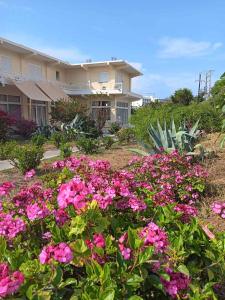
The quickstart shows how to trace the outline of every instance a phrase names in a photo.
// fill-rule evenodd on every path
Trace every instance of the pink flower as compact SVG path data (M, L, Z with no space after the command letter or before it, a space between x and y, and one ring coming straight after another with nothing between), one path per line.
M73 258L73 253L71 249L66 243L62 242L57 245L53 246L52 245L46 246L43 248L39 256L39 261L40 259L41 264L46 264L50 263L51 259L53 259L59 262L64 263L69 263Z
M9 296L17 292L24 281L24 276L21 272L17 271L11 273L7 264L5 263L1 263L0 266L0 298L5 298L3 297Z
M37 219L42 219L49 215L50 213L50 212L46 206L45 203L40 204L36 203L34 204L28 205L26 209L27 217L32 221L36 220Z
M103 248L105 247L105 240L102 234L96 234L98 233L94 234L93 241L96 247Z
M12 214L0 213L0 236L3 236L10 240L11 240L17 236L17 235L26 230L26 226L24 221L22 219L18 218L13 218Z
M16 186L12 183L10 182L5 182L1 184L0 187L0 196L4 196L8 195L11 190L12 189Z
M34 177L36 173L34 169L32 169L28 171L25 173L24 179L26 180L29 180L30 178Z

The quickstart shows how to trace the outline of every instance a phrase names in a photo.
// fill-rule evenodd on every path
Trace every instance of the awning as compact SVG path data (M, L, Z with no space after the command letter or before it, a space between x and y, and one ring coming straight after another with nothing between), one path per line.
M51 101L51 99L43 93L35 83L36 82L30 81L14 81L14 83L19 90L25 95L29 98L33 100L44 101Z
M56 101L62 99L69 99L69 97L60 87L55 84L45 81L38 81L40 82L36 82L36 83L38 86L51 100Z

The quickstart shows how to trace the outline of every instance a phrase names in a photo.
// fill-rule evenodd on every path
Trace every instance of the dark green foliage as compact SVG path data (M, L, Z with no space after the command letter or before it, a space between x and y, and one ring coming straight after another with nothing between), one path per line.
M77 114L84 114L86 110L86 108L76 100L71 98L70 100L64 99L60 99L59 101L55 102L52 103L52 107L50 115L51 115L51 122L54 123L66 123L70 122L74 119Z
M60 155L63 159L71 156L72 152L72 149L69 143L64 143L60 145Z
M56 147L57 148L61 147L59 146L61 145L67 141L66 134L67 133L57 131L55 132L51 135L51 139L54 144Z
M186 88L181 89L177 90L176 90L174 94L171 97L172 102L176 104L189 105L194 99L194 95L193 97L192 91Z
M32 136L31 140L32 144L37 146L39 147L43 146L46 141L46 139L44 135L40 134L36 134Z
M114 139L113 138L109 136L106 136L102 138L102 142L105 149L107 150L111 148L114 143Z
M18 144L14 141L8 141L10 142L0 143L0 160L7 160L9 156L9 155L12 151L17 145Z
M24 174L25 172L30 170L32 169L36 169L39 165L43 157L44 151L42 147L38 147L35 145L28 144L23 146L17 144L12 148L11 146L10 150L8 147L7 159L9 159L12 165L17 168L20 172Z
M116 134L117 137L120 143L129 143L133 141L134 139L135 133L133 128L121 128Z
M12 125L15 123L15 120L11 117L5 112L0 110L0 140L1 142L6 140L11 126Z
M78 139L76 143L77 148L82 152L86 154L92 154L98 152L99 148L99 140L91 138L83 137L82 137Z
M121 126L118 122L114 122L112 123L111 124L109 129L109 133L114 134L118 132L121 128Z
M135 134L138 140L143 141L148 141L148 134L147 129L150 124L156 125L158 119L161 124L164 120L169 123L172 117L173 118L177 127L185 120L189 122L188 126L194 125L194 124L199 118L199 124L198 126L200 130L204 130L207 132L213 132L220 131L221 127L222 118L221 114L219 114L217 109L208 101L205 101L200 103L193 103L187 106L170 103L154 103L150 105L140 108L131 116L131 123L134 127Z

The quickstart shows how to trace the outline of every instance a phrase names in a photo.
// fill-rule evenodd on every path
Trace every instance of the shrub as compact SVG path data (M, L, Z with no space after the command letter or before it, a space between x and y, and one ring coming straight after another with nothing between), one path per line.
M40 134L36 134L32 136L31 140L32 144L38 146L38 147L42 147L46 141L46 139L44 135Z
M15 132L24 138L30 138L32 135L37 129L37 125L34 121L22 119L18 119L16 122L16 127Z
M83 104L81 104L76 100L71 98L70 100L66 99L59 99L61 100L55 102L54 100L52 103L52 107L50 115L51 115L51 122L56 124L67 123L71 122L73 120L77 114L84 115L87 109L86 108Z
M39 165L43 156L44 152L43 148L39 147L35 145L28 144L23 146L21 146L17 144L14 148L9 151L7 159L8 158L9 159L11 164L19 170L23 174L32 169L36 169Z
M56 131L57 132L55 132L51 135L51 139L54 144L57 147L55 148L60 148L60 144L61 145L67 141L66 135L65 133Z
M118 132L121 128L121 126L118 122L114 122L110 124L109 133L114 134Z
M55 131L56 133L56 128L54 126L50 125L41 125L43 126L38 126L38 127L34 134L40 134L42 135L47 139L51 138L51 136Z
M172 102L176 104L178 104L189 105L194 99L194 97L191 90L186 88L181 89L177 90L176 90L174 94L171 97Z
M15 124L15 119L11 117L5 112L0 110L0 142L5 141L9 132L10 127L14 124Z
M170 122L173 117L177 127L185 120L189 122L189 126L193 126L196 121L199 120L199 129L207 132L211 132L220 131L221 127L222 118L221 114L219 114L217 109L213 107L209 101L205 101L200 103L193 103L187 106L180 105L176 105L171 103L154 103L144 107L137 109L135 113L131 117L130 121L134 128L135 134L138 140L143 141L148 141L148 136L147 129L150 124L157 125L157 119L162 123L163 121Z
M84 137L82 137L78 139L76 143L77 148L82 152L86 154L90 154L97 153L99 149L99 140L97 139L90 138Z
M102 139L103 147L107 150L111 148L114 143L114 139L112 137L108 136L104 136Z
M116 134L117 137L120 143L129 143L133 141L134 139L134 129L132 128L121 128Z
M60 145L60 155L62 158L66 158L71 156L72 152L72 149L69 143L64 143Z
M45 176L45 183L50 183L47 188L40 182L22 186L17 192L11 183L7 182L0 185L2 207L0 217L0 239L1 297L20 299L102 299L127 299L131 300L152 299L156 300L169 299L223 299L219 294L224 286L225 270L225 240L224 233L213 233L207 227L203 227L195 216L198 212L197 205L200 201L205 187L205 171L200 165L192 164L190 160L175 152L170 154L159 154L142 158L134 158L130 163L129 168L114 171L108 162L100 160L94 161L86 157L72 157L68 159L54 162L49 168L50 175Z
M7 160L9 158L9 154L12 152L17 145L18 144L14 141L8 141L10 142L0 143L0 160Z

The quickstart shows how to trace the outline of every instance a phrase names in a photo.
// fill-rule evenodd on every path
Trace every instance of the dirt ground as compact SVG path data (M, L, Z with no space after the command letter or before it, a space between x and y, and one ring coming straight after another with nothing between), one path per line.
M207 160L204 164L209 174L208 181L209 184L207 194L205 198L202 201L200 216L204 224L212 224L215 230L221 231L225 231L225 221L217 215L212 212L209 206L215 201L221 202L225 202L225 148L221 149L220 146L221 136L218 134L210 134L200 142L207 148L215 151L215 157Z
M116 146L109 150L92 155L89 155L92 159L97 160L97 159L108 160L114 170L119 169L120 169L126 166L133 155L131 151L129 151L129 148L134 148L138 146L130 145L125 145L123 146ZM24 185L24 178L15 168L13 169L6 170L0 172L0 183L1 183L5 181L11 181L15 183L18 187ZM41 165L52 162L61 158L57 157L49 160L45 160ZM77 154L78 157L81 154ZM36 180L37 178L38 177L34 178Z

